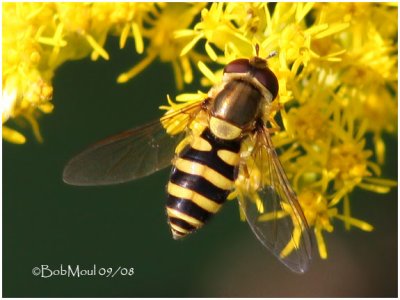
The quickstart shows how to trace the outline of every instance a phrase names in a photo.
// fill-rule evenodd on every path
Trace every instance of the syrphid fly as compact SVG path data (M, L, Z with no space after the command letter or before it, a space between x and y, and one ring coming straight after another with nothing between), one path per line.
M221 83L213 86L205 97L170 110L162 117L153 122L108 138L93 145L73 158L66 166L63 175L64 181L69 184L82 186L115 184L133 180L149 175L172 164L172 169L167 187L167 198L166 211L173 238L178 239L187 235L202 227L220 208L230 194L236 196L248 223L259 241L281 261L294 272L302 273L307 270L311 257L311 238L306 219L277 155L271 139L271 129L267 126L272 107L272 102L278 95L278 80L267 64L267 59L260 58L256 47L257 55L249 59L237 59L226 65Z

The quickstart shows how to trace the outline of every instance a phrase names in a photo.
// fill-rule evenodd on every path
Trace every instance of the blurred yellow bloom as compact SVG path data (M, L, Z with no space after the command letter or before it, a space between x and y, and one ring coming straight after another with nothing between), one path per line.
M89 55L94 61L100 57L106 60L110 59L109 55L103 47L108 34L120 35L120 48L124 47L129 36L135 40L135 46L138 53L144 52L144 38L151 39L152 43L146 58L138 64L133 72L123 75L119 79L128 79L143 69L159 54L162 61L168 61L173 63L176 73L177 79L182 78L189 83L192 79L189 58L197 57L194 53L185 58L179 58L179 49L175 49L174 40L170 37L175 28L181 26L189 26L197 11L203 4L192 5L188 4L176 5L177 9L170 9L175 5L168 5L160 14L160 10L165 4L143 3L4 3L2 12L3 16L3 64L2 119L4 125L9 119L24 118L31 124L37 139L41 140L37 119L41 113L50 113L54 107L51 102L52 96L52 78L57 67L68 60L80 59ZM17 143L25 143L25 136L17 131L6 126L2 136L7 140ZM169 53L161 52L160 49L166 49ZM175 18L181 14L186 18Z
M197 13L204 7L204 3L188 4L178 3L180 4L172 4L163 5L160 11L154 10L149 18L146 19L149 28L141 28L142 35L150 41L146 51L146 57L140 62L128 71L120 75L117 80L122 83L127 81L135 76L144 69L158 57L163 62L167 62L172 64L175 75L177 86L180 90L184 83L191 83L193 79L191 61L196 61L204 57L195 52L185 55L179 55L185 45L185 41L174 39L174 32L179 29L188 27L192 22Z
M141 25L141 19L146 12L154 10L154 4L131 5L127 4L100 3L4 3L2 12L3 20L3 37L2 41L3 51L3 80L2 103L3 136L6 140L16 143L25 143L25 138L23 134L4 125L8 120L22 117L31 124L37 139L41 141L37 118L41 113L49 113L54 109L51 102L53 89L51 84L56 68L67 60L79 59L89 55L95 60L99 57L108 60L110 56L103 47L107 34L111 31L118 33L128 25L136 28ZM135 35L136 45L140 49L140 38ZM140 13L140 17L135 17L135 13ZM125 39L128 34L124 31Z

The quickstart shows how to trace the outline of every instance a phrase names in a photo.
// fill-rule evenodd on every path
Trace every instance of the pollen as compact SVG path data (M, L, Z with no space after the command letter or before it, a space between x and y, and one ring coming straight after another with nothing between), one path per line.
M339 146L332 149L330 157L328 163L328 169L338 173L337 174L338 180L345 181L360 180L363 176L368 175L366 164L366 158L372 153L366 152L362 152L357 145L348 144L344 144Z
M322 140L327 138L329 134L329 120L327 115L320 109L315 105L311 104L307 104L296 109L296 108L290 110L287 116L289 126L299 141L308 143L317 141Z

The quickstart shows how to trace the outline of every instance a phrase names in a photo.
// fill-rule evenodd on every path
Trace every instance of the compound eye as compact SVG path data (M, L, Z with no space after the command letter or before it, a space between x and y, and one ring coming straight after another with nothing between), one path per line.
M265 69L257 69L253 74L253 75L272 95L272 99L275 99L277 95L279 90L279 86L277 78L273 72L268 68L263 68Z
M242 58L243 59L238 59L231 62L224 68L224 73L248 73L255 77L272 95L272 100L276 98L279 88L278 81L274 73L266 66L265 61L263 66L256 67L256 66L251 64L249 60Z
M248 59L238 59L229 63L224 69L224 73L245 73L249 72L252 68L252 67L250 64Z

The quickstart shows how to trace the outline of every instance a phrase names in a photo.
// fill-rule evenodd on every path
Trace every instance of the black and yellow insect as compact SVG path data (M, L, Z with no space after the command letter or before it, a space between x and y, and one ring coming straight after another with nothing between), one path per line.
M172 164L173 166L167 188L168 195L166 209L169 223L174 240L180 238L202 227L214 214L218 212L230 193L236 191L241 208L250 226L257 238L291 270L302 273L308 268L311 255L311 240L306 220L272 144L269 130L266 125L271 108L271 103L278 93L278 82L276 77L268 67L266 60L256 56L250 59L237 59L228 64L225 68L222 82L212 88L204 99L193 101L177 109L168 111L161 119L138 128L127 131L97 143L73 158L67 165L63 174L65 182L75 185L103 185L120 183L143 177ZM272 214L268 221L263 221L261 215Z

